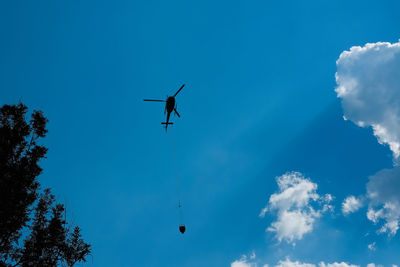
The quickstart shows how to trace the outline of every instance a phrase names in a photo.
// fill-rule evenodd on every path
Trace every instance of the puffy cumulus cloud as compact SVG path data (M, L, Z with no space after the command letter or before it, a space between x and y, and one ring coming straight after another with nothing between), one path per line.
M269 199L269 203L261 212L259 216L263 218L268 211L277 211L277 220L272 223L270 227L268 227L266 231L275 232L277 238L280 242L283 240L293 244L295 240L301 240L304 234L312 231L315 220L321 216L324 211L334 208L328 204L334 198L330 195L321 196L317 194L317 184L313 183L310 179L306 178L299 172L289 172L276 178L279 189L279 193L272 194ZM311 204L315 204L321 208L315 209Z
M344 215L347 215L351 213L355 212L361 208L363 204L361 199L357 198L353 196L348 196L344 201L342 204L342 211Z
M306 263L302 263L298 261L292 261L288 258L284 261L279 261L279 263L274 267L315 267L315 264Z
M305 263L298 261L293 261L289 259L291 258L286 258L285 260L281 260L275 265L271 265L265 264L261 266L266 267L270 266L279 267L330 267L359 267L359 265L347 264L349 263L342 262L338 263L340 262L329 263L321 262L317 265L312 263ZM256 267L259 266L255 263L249 263L246 256L241 256L243 257L239 260L235 261L231 263L231 267ZM375 267L375 265L371 266L369 265L366 267ZM238 265L233 265L233 264L237 264Z
M267 231L276 232L276 236L279 241L285 240L289 243L295 244L294 240L301 240L303 237L303 235L313 230L313 226L315 219L320 217L320 213L314 211L311 207L310 210L298 211L281 211L278 215L278 220L272 223L270 227L267 228Z
M400 164L400 42L392 44L387 42L369 43L362 47L356 46L342 53L337 61L337 69L336 78L337 86L335 90L342 103L345 119L349 119L361 127L371 127L380 144L388 144L393 154L395 166ZM395 235L399 229L400 211L400 197L397 193L400 189L400 166L387 170L383 170L371 177L367 185L367 196L369 201L367 218L375 224L382 224L377 233L386 233L390 235ZM352 212L351 207L358 207L354 199L346 199L342 206L343 214Z
M348 51L342 52L336 63L337 67L336 79L337 85L335 90L342 103L345 118L352 121L361 127L366 127L371 126L375 135L380 143L389 145L394 155L395 161L398 161L400 156L400 46L400 42L392 44L385 42L378 42L376 43L369 43L362 47L358 46L354 46Z
M367 186L367 195L370 200L370 202L367 214L367 218L376 224L383 220L383 226L377 231L380 233L387 233L394 236L399 228L400 212L400 167L394 167L396 168L382 170L370 177Z

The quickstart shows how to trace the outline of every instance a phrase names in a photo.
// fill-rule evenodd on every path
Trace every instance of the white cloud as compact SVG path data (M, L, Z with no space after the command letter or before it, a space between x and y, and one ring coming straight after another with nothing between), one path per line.
M279 261L279 263L274 267L315 267L315 265L313 264L306 263L302 263L298 261L292 261L288 258L284 261Z
M400 42L392 44L385 42L379 42L377 43L369 43L362 47L358 46L354 46L348 51L343 51L336 63L337 67L336 79L337 85L336 92L339 98L341 98L345 118L352 121L361 127L366 127L371 126L376 137L381 144L388 144L393 153L396 162L400 156L400 46Z
M277 221L273 222L270 227L267 228L267 231L275 232L277 238L280 242L283 240L293 244L295 240L301 240L304 234L312 231L315 220L320 217L322 213L329 209L329 202L334 198L330 195L320 196L316 193L317 185L306 178L300 172L289 172L276 178L279 188L279 193L271 194L268 205L262 210L259 216L264 217L267 211L277 211ZM311 204L312 203L324 206L323 208L315 210Z
M396 168L382 170L370 177L367 186L367 195L370 200L370 202L367 214L367 218L377 225L383 219L384 223L377 233L387 233L394 236L399 228L400 214L400 193L400 167L394 167Z
M368 248L369 250L374 251L376 250L376 242L374 242L370 244L369 243Z
M331 194L325 194L320 200L321 203L323 203L323 207L322 212L328 211L328 210L332 212L334 211L334 206L329 204L334 198Z
M342 204L342 210L343 214L347 215L351 213L355 212L361 208L362 206L362 200L357 198L353 196L350 196L346 198Z
M231 263L231 267L254 267L258 266L254 263L249 262L246 255L243 255L239 260L235 260L235 261ZM254 260L255 258L255 254L253 254L250 257L251 260ZM254 255L254 257L252 256Z
M319 265L319 267L360 267L357 265L350 264L343 262L339 263L337 262L325 264L326 263L322 262Z
M299 262L301 261L292 261L288 256L285 260L281 260L275 265L271 265L267 264L261 265L259 266L267 267L271 266L276 267L360 267L360 265L356 265L344 262L340 262L326 263L322 261L318 264ZM247 259L247 256L243 255L240 260L237 260L231 263L231 267L258 267L257 263L253 262L249 262ZM373 263L369 263L366 267L384 267L381 265L377 265ZM398 266L393 264L392 267L396 267ZM254 257L253 260L255 259Z
M283 210L279 215L278 221L272 223L270 228L269 226L266 231L276 232L277 237L280 242L282 239L286 239L287 242L291 243L295 240L301 240L304 234L312 231L315 218L320 217L319 213L315 212L291 211Z
M308 263L303 263L299 261L291 261L289 257L284 260L280 260L274 267L316 267L318 266L316 264ZM243 257L239 260L235 261L231 263L231 267L257 267L257 263L249 263L246 256L241 256ZM338 262L331 263L319 262L318 267L359 267L359 265L347 264L349 263L342 262L338 263ZM373 265L370 264L366 266L369 267L375 267L374 263ZM267 267L271 265L265 264L264 263L263 267Z
M360 127L372 127L374 134L377 138L379 143L389 145L393 155L395 166L400 164L400 42L392 44L385 42L369 43L362 47L356 46L342 53L337 61L337 69L336 78L337 86L335 90L342 103L345 118L352 121ZM400 197L397 193L400 189L400 170L398 166L390 170L383 170L371 177L367 187L367 196L370 201L366 218L376 224L383 222L377 233L386 233L390 235L395 235L399 229L400 211ZM343 209L345 215L351 205L345 206L344 202Z
M231 263L231 267L251 267L251 264L250 264L245 261L241 260L236 260L238 261L235 261Z

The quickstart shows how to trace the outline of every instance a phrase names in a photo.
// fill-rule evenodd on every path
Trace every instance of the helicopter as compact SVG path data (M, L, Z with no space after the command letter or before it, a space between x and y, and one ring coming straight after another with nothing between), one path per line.
M167 103L165 105L164 114L167 113L166 116L166 122L161 122L162 125L165 125L165 129L167 133L167 129L168 125L172 125L173 123L174 122L169 122L169 119L172 112L174 112L180 119L180 114L178 113L175 98L185 85L184 83L179 89L173 96L168 96L167 94L167 99L165 100L147 99L143 99L143 101L163 102Z

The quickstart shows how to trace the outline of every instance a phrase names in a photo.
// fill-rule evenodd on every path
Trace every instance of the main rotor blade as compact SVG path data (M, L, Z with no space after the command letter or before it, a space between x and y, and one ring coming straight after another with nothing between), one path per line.
M175 107L174 110L174 111L179 118L180 118L180 115L177 111Z
M160 102L165 102L165 100L161 100L147 99L143 99L143 101L147 101Z
M175 93L174 97L176 97L176 96L181 90L185 85L184 83L176 93Z

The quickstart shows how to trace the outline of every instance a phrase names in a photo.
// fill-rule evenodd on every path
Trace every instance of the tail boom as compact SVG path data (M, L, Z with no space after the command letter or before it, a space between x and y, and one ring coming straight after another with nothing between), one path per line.
M167 129L168 125L173 125L173 123L171 122L161 122L162 125L165 125L165 129L167 133Z

